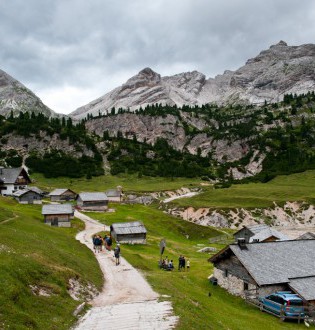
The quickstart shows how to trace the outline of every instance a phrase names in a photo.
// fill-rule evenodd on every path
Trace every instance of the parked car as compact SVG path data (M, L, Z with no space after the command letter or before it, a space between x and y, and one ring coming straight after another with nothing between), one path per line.
M279 291L264 297L259 297L260 305L260 309L269 311L275 314L280 315L284 319L287 317L299 317L304 318L305 314L304 310L303 301L298 295L293 293L289 291Z

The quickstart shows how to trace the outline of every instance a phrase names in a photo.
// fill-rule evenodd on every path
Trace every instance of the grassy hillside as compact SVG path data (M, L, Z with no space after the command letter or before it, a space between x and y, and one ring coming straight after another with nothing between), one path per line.
M91 179L81 178L73 179L65 177L55 178L46 178L41 174L35 173L30 176L35 181L34 184L44 190L50 191L56 188L69 188L77 192L86 191L102 191L119 186L119 185L123 187L124 191L135 192L148 192L170 190L175 190L184 186L186 187L199 186L201 181L199 178L174 178L174 179L159 177L145 177L139 178L135 175L121 175L115 176L109 175L105 175L97 177L92 177Z
M70 278L78 279L82 284L92 283L100 290L103 279L97 262L92 252L75 240L75 234L82 229L82 223L78 220L73 220L73 228L53 228L44 224L41 214L41 206L31 205L20 205L10 198L0 197L0 318L0 329L68 329L75 319L72 313L81 302L73 300L67 292L68 282ZM47 296L37 294L39 289L45 292Z
M193 329L199 330L206 329L237 329L241 330L258 329L294 329L304 327L304 325L299 326L295 323L281 323L277 318L264 314L241 299L231 295L221 288L210 285L207 278L213 271L212 265L207 260L210 255L196 252L203 246L209 246L208 238L223 234L215 229L198 226L169 216L154 208L136 205L130 206L117 204L115 213L87 213L92 217L98 219L108 225L117 222L136 220L142 220L148 231L148 245L122 246L122 255L134 266L142 271L155 290L166 297L161 299L172 300L175 312L180 318L178 329L184 330ZM162 238L166 239L166 249L164 255L174 260L175 269L172 273L158 269L159 251L159 243ZM179 254L182 254L191 261L191 272L181 272L177 270ZM210 245L220 249L224 245L215 245Z
M302 173L292 174L288 176L280 176L267 183L253 183L232 185L230 188L222 189L214 189L212 186L204 188L204 193L201 194L189 199L180 199L173 201L174 204L180 206L191 206L197 208L203 207L218 208L263 208L272 206L273 202L280 204L286 201L300 201L313 202L315 199L315 192L314 188L315 184L315 171L307 171Z

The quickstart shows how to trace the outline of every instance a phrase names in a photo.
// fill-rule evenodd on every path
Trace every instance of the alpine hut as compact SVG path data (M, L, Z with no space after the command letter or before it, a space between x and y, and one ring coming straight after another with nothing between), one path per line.
M30 182L31 184L31 180L27 172L23 167L17 168L6 168L0 167L0 194L5 196L6 195L12 196L10 195L12 195L14 191L16 191L20 189L25 189Z
M147 232L145 227L141 221L133 221L135 222L114 223L110 226L111 234L111 235L116 241L117 242L121 243L134 244L146 244L146 234Z
M40 204L42 203L43 191L36 187L30 187L28 188L22 189L16 190L18 191L13 192L13 197L21 204Z
M77 196L77 194L73 191L71 189L61 188L60 189L56 189L52 191L49 195L51 201L66 201L75 200Z
M70 219L73 218L74 212L71 204L46 204L48 205L43 205L42 210L42 215L44 215L44 222L49 225L53 226L64 227L71 227L71 224Z
M77 197L77 205L80 209L94 211L106 211L108 208L108 199L105 193L101 192L81 192Z

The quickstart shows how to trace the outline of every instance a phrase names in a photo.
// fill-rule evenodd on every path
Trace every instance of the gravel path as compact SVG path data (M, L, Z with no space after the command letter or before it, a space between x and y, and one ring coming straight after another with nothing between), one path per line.
M173 315L173 311L170 301L159 302L157 293L153 291L142 275L134 268L121 256L120 265L116 266L113 252L104 251L95 254L104 275L105 283L101 293L91 302L92 307L84 317L79 322L75 329L79 330L118 329L173 329L177 322L178 318ZM76 238L81 242L93 250L92 239L92 235L103 230L109 230L109 228L85 215L75 210L75 216L85 222L86 226L85 230L79 233Z

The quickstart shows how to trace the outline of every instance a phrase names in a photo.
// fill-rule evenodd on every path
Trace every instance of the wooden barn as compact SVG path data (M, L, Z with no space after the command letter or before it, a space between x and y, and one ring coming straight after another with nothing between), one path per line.
M111 202L121 202L122 200L122 194L123 196L121 189L117 189L119 188L115 189L110 189L105 192L106 196L108 197L108 201Z
M24 189L27 188L28 184L32 182L27 172L23 167L17 168L6 168L0 167L0 194L6 196L6 195L11 196L12 196L13 192L14 192L20 189Z
M73 191L70 189L63 188L65 189L59 188L61 189L56 189L52 191L49 195L51 201L66 201L75 200L77 196L77 194Z
M70 221L73 216L74 212L71 204L49 204L47 205L43 205L42 210L42 215L44 215L44 222L49 225L53 226L62 227L71 227L71 223Z
M43 193L39 188L35 187L29 187L31 188L21 189L14 192L13 193L13 197L21 204L41 204L42 202Z
M116 242L122 243L133 244L146 244L146 234L147 232L145 227L141 221L133 221L135 222L115 223L110 226L111 232L112 237L116 240Z
M94 211L106 211L108 208L108 199L105 193L99 192L81 192L77 197L77 205L80 209Z

